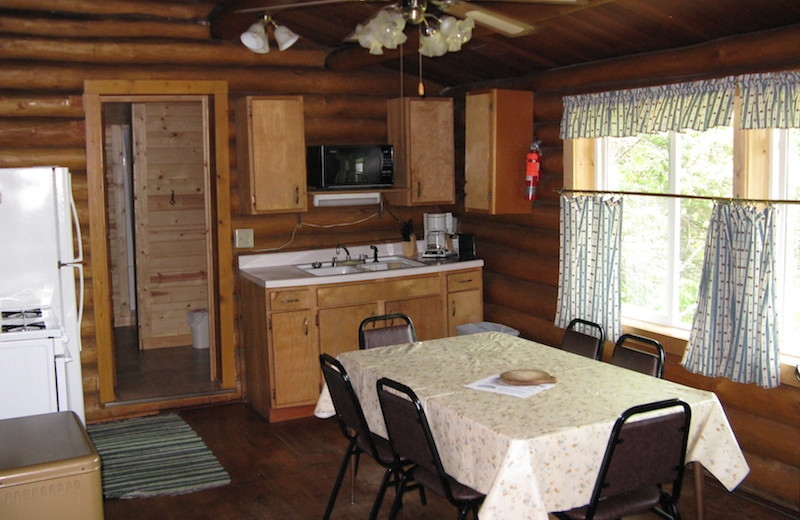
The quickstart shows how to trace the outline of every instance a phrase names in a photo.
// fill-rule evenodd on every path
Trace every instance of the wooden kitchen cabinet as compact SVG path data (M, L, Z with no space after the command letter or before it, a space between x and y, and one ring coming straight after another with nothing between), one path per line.
M524 198L524 186L526 166L525 159L533 138L533 92L492 89L466 94L465 164L465 211L492 214L516 214L532 212L532 203Z
M267 289L247 281L241 283L242 337L245 359L246 400L261 414L272 422L311 415L323 383L318 357L323 352L336 356L343 352L358 349L358 326L368 316L398 312L408 315L414 323L418 339L425 340L455 335L455 324L482 321L482 291L481 268L365 281ZM448 316L451 309L455 310L454 317Z
M236 104L236 130L237 166L239 170L241 192L240 211L250 215L285 212L307 211L306 151L304 129L303 100L301 96L246 96Z
M378 310L378 302L369 302L360 304L320 309L318 313L319 319L319 337L320 351L335 357L343 352L358 349L358 329L361 322L367 317L381 314Z
M387 131L389 143L394 146L395 171L394 187L404 189L394 192L387 192L386 195L393 204L405 206L455 203L454 123L452 98L398 98L387 101Z
M477 269L455 273L447 274L447 312L448 336L459 335L456 326L469 323L475 323L483 321L483 301L482 278L481 270Z

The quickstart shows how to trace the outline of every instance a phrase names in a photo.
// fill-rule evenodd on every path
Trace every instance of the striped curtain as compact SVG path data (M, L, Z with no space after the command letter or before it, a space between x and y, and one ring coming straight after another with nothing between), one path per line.
M560 229L559 281L558 304L554 325L564 329L572 318L581 318L601 325L606 333L606 338L615 339L621 334L620 261L623 200L619 196L595 195L589 196L561 197Z
M777 73L747 75L739 77L739 86L742 99L741 129L782 128L795 128L800 127L800 72L781 72Z
M735 76L720 79L572 96L563 98L564 107L560 134L562 139L621 137L689 129L704 131L712 127L730 125L736 84Z
M774 208L769 207L762 211L754 207L717 203L714 208L708 230L696 313L694 317L690 338L682 363L687 370L710 377L725 377L739 383L755 383L768 389L779 386L779 349L776 319L775 297Z

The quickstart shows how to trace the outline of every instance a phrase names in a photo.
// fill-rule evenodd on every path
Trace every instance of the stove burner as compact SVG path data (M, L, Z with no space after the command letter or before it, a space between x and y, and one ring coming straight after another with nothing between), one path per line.
M7 319L34 318L42 318L42 310L38 308L31 309L22 310L14 311L2 311L2 318Z
M46 326L44 322L40 320L40 322L27 323L23 324L6 324L2 325L2 332L17 332L35 330L44 330Z

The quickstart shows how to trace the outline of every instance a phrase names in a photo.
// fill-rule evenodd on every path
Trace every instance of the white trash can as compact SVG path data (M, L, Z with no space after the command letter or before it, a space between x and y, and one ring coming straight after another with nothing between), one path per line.
M456 326L457 332L461 335L466 335L487 332L499 332L509 334L513 336L519 336L519 331L505 325L491 322L479 322L475 323L470 323Z
M191 330L193 348L198 349L209 349L209 328L208 313L207 309L197 309L187 312L187 322Z

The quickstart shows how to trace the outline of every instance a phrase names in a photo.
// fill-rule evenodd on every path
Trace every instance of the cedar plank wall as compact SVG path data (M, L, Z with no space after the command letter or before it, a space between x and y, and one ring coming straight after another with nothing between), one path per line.
M480 86L534 91L535 135L543 141L542 174L539 189L540 198L530 216L487 216L469 213L460 215L459 225L462 231L475 233L479 257L484 258L484 297L485 319L506 324L520 330L523 336L551 345L560 343L564 331L553 326L557 299L559 228L558 195L553 191L563 186L563 143L559 136L562 96L686 81L752 72L799 69L800 28L795 27L693 47L676 52L658 53L554 70L535 76ZM750 466L743 488L782 504L796 511L800 510L800 386L783 384L779 389L765 390L753 385L738 384L722 378L712 379L689 373L680 366L684 345L650 334L661 339L668 351L665 379L715 392L721 400ZM463 148L463 94L467 88L450 90L457 99L457 126ZM784 372L783 381L795 379L790 373ZM612 344L607 344L605 358L610 356ZM520 169L525 166L521 156Z
M101 195L87 193L85 125L82 102L83 82L87 79L169 79L229 81L232 228L254 228L256 248L275 247L287 242L297 222L297 214L246 216L237 214L238 201L234 101L245 95L304 95L306 144L386 143L386 100L399 95L400 75L383 68L344 74L325 71L323 64L326 51L301 40L288 51L257 55L238 43L213 41L203 20L214 5L209 3L175 4L133 0L106 2L53 2L49 0L26 0L15 4L27 11L17 12L0 6L0 168L49 165L67 166L71 171L85 252L86 302L82 329L83 351L81 356L88 422L125 416L118 408L102 408L99 403L97 353L94 331L88 212L88 197ZM354 226L325 229L302 227L290 249L333 247L337 244L377 243L401 240L398 223L386 211L379 217ZM324 225L357 220L375 212L376 205L350 208L310 208L301 220ZM402 220L412 218L420 233L424 211L450 211L450 207L391 208L393 215ZM59 9L78 14L74 19L44 14ZM237 353L237 372L240 383L243 376L243 356ZM416 78L406 77L405 92L415 91ZM150 409L139 407L135 414L157 411L157 404ZM427 88L434 93L441 87L428 82ZM125 17L130 12L144 13L145 17Z

